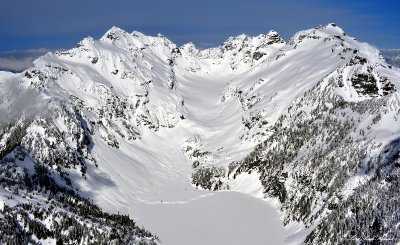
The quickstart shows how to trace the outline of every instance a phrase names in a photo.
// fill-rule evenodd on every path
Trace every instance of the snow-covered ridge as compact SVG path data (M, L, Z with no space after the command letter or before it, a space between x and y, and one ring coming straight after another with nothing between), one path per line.
M397 125L400 72L387 65L376 49L349 36L334 23L296 33L287 43L274 31L252 37L243 34L229 38L218 47L200 50L192 42L179 47L162 35L151 37L136 31L129 33L116 27L111 28L98 41L90 37L84 39L71 50L49 53L37 59L34 67L19 74L0 72L1 101L0 106L0 157L15 161L22 168L43 165L55 176L60 185L78 188L81 193L109 211L135 214L135 208L158 203L184 203L209 194L203 190L234 190L261 197L272 197L281 202L286 223L302 222L308 227L321 226L307 239L311 243L327 242L325 221L332 219L340 198L347 197L343 207L349 211L355 203L351 202L352 195L358 195L356 190L372 180L378 168L390 176L390 170L385 164L393 164L396 148L393 144L400 131ZM29 156L33 161L23 163L14 155L17 147L20 154ZM347 236L346 231L331 231L343 239Z

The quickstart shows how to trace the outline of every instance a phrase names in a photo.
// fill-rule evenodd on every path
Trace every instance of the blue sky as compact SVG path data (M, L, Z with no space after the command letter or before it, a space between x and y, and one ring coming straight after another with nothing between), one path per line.
M346 33L362 41L368 42L380 48L400 48L400 1L382 0L347 1L343 0L331 1L297 1L281 0L277 1L257 0L185 0L113 0L70 0L66 1L50 0L2 0L0 11L0 51L46 48L52 49L73 47L78 41L87 36L98 38L112 26L117 26L130 32L136 30L151 35L162 33L176 43L181 44L191 41L197 45L204 47L217 45L224 41L227 37L243 33L254 35L267 32L271 29L278 31L286 40L299 30L311 28L321 24L335 22L344 29Z

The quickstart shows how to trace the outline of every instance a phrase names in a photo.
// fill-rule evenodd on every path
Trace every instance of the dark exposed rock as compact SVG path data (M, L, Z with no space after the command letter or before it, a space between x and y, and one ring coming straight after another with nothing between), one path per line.
M264 56L264 53L260 52L254 52L253 55L253 59L258 60Z
M366 95L377 95L378 92L377 81L372 74L355 74L351 79L352 84L358 93Z

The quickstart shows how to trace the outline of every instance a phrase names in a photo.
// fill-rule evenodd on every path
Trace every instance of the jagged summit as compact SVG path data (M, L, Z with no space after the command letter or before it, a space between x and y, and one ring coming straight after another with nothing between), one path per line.
M331 23L326 25L322 25L312 29L301 31L297 33L291 38L289 42L301 41L304 37L317 39L320 38L331 38L337 36L344 37L346 35L342 29L334 23ZM257 36L252 37L245 34L242 34L235 37L229 37L220 47L223 47L227 49L231 49L232 47L236 47L240 43L255 42L256 39L259 42L267 42L267 44L280 43L285 43L284 39L280 36L278 32L274 30L270 30L267 34L261 34ZM156 38L162 39L166 39L168 43L173 43L162 34L158 34L156 37L147 36L141 32L135 31L129 33L122 29L114 26L107 31L105 33L100 39L102 41L108 40L113 41L119 38L127 39L130 35L139 39L145 39L150 40ZM190 45L194 43L189 43L182 46ZM208 49L214 49L219 47L214 47Z
M189 53L204 58L216 58L231 59L226 56L235 56L239 53L240 60L244 61L244 63L248 63L250 56L257 61L263 57L266 58L265 54L273 53L278 49L284 47L285 41L276 31L272 30L265 34L261 34L257 36L251 37L245 34L234 37L230 37L223 43L219 46L202 50L198 49L193 43L184 44L181 48ZM129 33L117 27L113 27L103 35L100 41L112 43L116 42L115 45L121 48L131 48L133 47L143 49L150 46L155 47L159 45L164 46L166 54L171 49L179 48L163 35L159 33L156 37L147 36L142 33L135 31ZM287 43L294 46L303 42L304 39L310 39L323 40L324 42L336 39L345 43L350 46L353 44L354 39L347 36L340 27L333 23L325 25L322 25L315 28L296 33ZM86 42L93 43L93 39L89 38L88 40L83 40L78 46ZM237 67L236 61L232 61L232 68Z
M284 42L283 38L279 35L279 33L273 30L271 30L266 34L260 34L259 36L251 37L245 34L242 34L235 37L230 37L220 46L234 42L237 40L248 41L252 39L260 39L262 38L270 42L278 43L282 43ZM111 40L111 41L115 40L119 38L125 38L130 35L139 38L147 37L150 38L150 36L146 36L146 35L138 31L134 31L130 34L126 31L118 27L113 26L107 31L105 33L100 39L102 41ZM162 34L156 34L158 35L154 37L157 37L162 39L166 39L166 37ZM195 45L193 43L189 43L187 44L191 44ZM186 44L182 45L185 46Z
M279 43L283 43L285 42L283 38L279 35L279 33L274 30L270 30L267 34L266 36L267 36L270 41L270 42Z
M304 39L314 39L326 41L334 40L335 38L344 41L345 37L347 36L342 29L335 24L328 24L326 25L321 25L315 28L310 29L297 32L289 41L288 43L295 44L301 43ZM354 39L352 38L347 38L352 40Z

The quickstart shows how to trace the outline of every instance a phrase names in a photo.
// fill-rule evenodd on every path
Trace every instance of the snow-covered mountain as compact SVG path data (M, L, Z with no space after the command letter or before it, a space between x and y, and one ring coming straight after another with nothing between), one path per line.
M298 239L286 239L286 243L329 244L382 241L390 242L400 240L398 231L399 143L400 128L397 122L400 110L399 92L400 70L386 64L378 50L347 35L334 23L299 32L286 43L275 30L255 37L243 35L230 38L218 47L201 50L191 43L179 47L163 36L150 37L138 32L128 33L114 26L99 40L87 37L71 50L47 54L37 59L34 67L18 74L0 72L0 152L2 171L0 195L2 208L1 240L8 241L18 235L24 241L55 242L60 240L68 242L118 241L124 243L159 243L155 236L136 225L129 216L146 205L182 203L208 195L210 190L231 190L279 202L283 223L288 225L299 224ZM69 228L75 223L82 225L76 231ZM14 225L18 230L10 231Z

